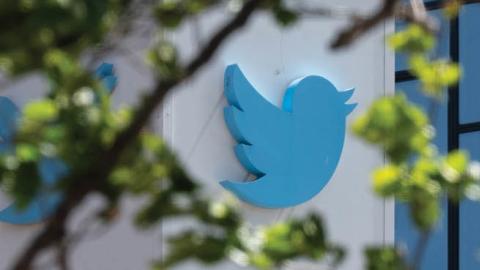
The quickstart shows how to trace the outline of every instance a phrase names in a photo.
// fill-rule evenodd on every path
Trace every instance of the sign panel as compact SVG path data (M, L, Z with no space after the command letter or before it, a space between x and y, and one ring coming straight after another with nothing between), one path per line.
M370 179L371 171L384 163L383 155L362 142L349 133L348 127L352 120L365 111L374 99L387 94L386 89L394 91L393 55L385 45L385 36L394 29L388 25L377 29L349 48L336 52L330 50L329 45L336 32L345 25L347 19L305 18L290 28L280 29L267 13L256 17L224 46L216 58L194 78L182 85L178 91L171 95L164 109L161 125L168 142L177 153L193 177L205 185L204 192L212 198L234 202L251 225L269 224L313 211L324 216L329 236L336 242L346 247L349 256L339 269L356 269L363 264L363 248L368 245L393 241L393 204L376 197L371 190ZM239 186L254 186L271 173L274 166L268 163L264 164L262 154L277 155L276 151L287 151L282 143L287 132L278 123L283 121L281 111L288 112L290 105L284 105L285 94L291 85L299 85L297 79L313 75L327 79L338 94L338 112L343 108L345 112L319 126L325 129L339 129L335 135L321 134L307 141L326 145L327 140L321 141L322 136L333 136L328 147L334 148L328 169L317 172L332 175L322 177L317 186L309 189L311 199L298 205L302 197L291 196L296 192L295 188L306 189L308 184L292 180L289 186L279 193L279 185L266 185L252 198L248 197L249 191L230 191ZM173 35L177 44L192 57L200 45L193 28L186 27ZM256 97L237 102L242 97L230 98L225 83L225 71L232 76L232 64L236 64L245 80L238 73L233 80L243 81L242 94ZM203 18L198 25L208 36L224 18L221 14L213 13L207 18ZM166 237L194 224L171 223L164 226L163 232ZM229 110L236 110L245 122L227 125ZM346 6L363 8L372 7L376 1L347 1ZM318 269L318 264L291 263L291 269ZM323 106L324 98L319 98L312 108L320 110L332 107L332 101ZM240 269L231 262L209 269ZM299 179L304 170L292 170L292 179ZM188 270L201 267L191 263L178 268ZM357 107L349 113L345 103L358 103ZM356 88L348 102L348 94L340 95L352 87ZM255 147L266 147L275 150L255 152ZM334 156L335 152L341 152L337 165ZM219 182L228 180L227 191ZM322 162L315 161L315 168L322 168ZM295 202L283 202L289 198L298 198ZM304 147L314 147L318 145L305 143ZM346 132L340 130L342 121ZM256 137L250 143L248 136ZM277 200L271 198L281 193ZM339 150L343 139L343 151ZM268 156L268 162L275 161ZM239 143L247 146L236 147Z

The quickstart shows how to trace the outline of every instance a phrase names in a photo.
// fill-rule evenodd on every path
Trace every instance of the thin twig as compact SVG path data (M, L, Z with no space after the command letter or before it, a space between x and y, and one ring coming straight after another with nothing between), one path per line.
M311 17L334 18L341 18L362 17L352 10L350 9L336 8L335 9L324 7L315 7L299 5L300 6L292 7L292 11L303 16Z
M148 8L143 8L141 7L150 4L153 0L132 0L127 7L123 13L119 16L118 22L110 32L106 36L103 42L94 49L92 53L88 56L88 60L86 65L88 69L92 69L94 64L100 59L104 57L102 56L107 53L111 53L115 51L119 44L122 44L121 40L130 34L134 24L133 22L139 21L143 17L148 16Z
M338 49L349 45L360 37L373 29L378 25L388 19L395 18L422 26L426 30L432 32L438 31L438 26L435 20L427 14L423 1L415 0L411 0L411 5L402 3L398 0L384 0L382 5L374 12L369 16L352 15L352 21L349 26L342 30L336 37L331 44L331 49Z
M68 265L68 243L63 243L63 241L60 241L57 246L57 264L60 270L68 270L70 269Z
M423 261L423 257L425 253L426 249L428 245L428 240L429 242L431 232L429 231L422 231L419 238L415 248L414 255L411 267L411 270L416 270L420 269L421 263Z
M419 12L419 11L414 12L415 8L411 6L407 5L399 5L395 12L395 18L399 20L404 21L418 25L428 32L434 33L439 31L439 25L436 19L428 15L428 13ZM425 9L425 5L424 7L419 9ZM424 4L421 2L421 6Z
M370 16L366 18L362 18L354 17L350 25L340 32L331 44L331 49L337 49L349 45L360 36L366 33L382 22L389 18L393 17L397 5L400 0L384 0L382 5Z
M410 4L412 9L412 15L420 19L423 19L427 17L427 11L423 1L417 0L410 0Z

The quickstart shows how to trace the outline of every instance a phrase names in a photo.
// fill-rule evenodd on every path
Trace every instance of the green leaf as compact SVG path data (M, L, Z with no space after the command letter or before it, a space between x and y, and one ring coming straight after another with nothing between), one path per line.
M39 154L39 149L35 146L31 144L21 143L16 145L16 152L17 158L21 161L34 161L38 160Z
M401 187L402 173L402 169L395 165L390 164L383 167L375 170L373 176L373 187L375 192L381 196L385 197L393 195Z
M409 65L413 74L418 77L422 84L422 91L429 96L436 98L441 98L445 89L450 86L455 85L461 77L461 69L457 64L446 60L439 60L431 61L422 55L417 54L410 56Z
M40 101L32 102L27 105L24 110L24 117L29 120L37 122L43 122L50 121L58 117L58 109L53 101L47 100L42 100Z
M277 4L272 10L274 16L278 23L283 26L289 26L296 22L298 19L298 14L293 11L288 9L282 4Z
M391 161L398 164L406 161L410 156L429 152L432 135L428 130L431 130L427 117L423 111L417 106L407 101L406 97L402 94L398 94L392 97L387 97L381 98L375 101L366 113L357 118L352 125L352 131L358 136L371 143L382 147Z
M365 255L367 259L366 262L366 269L371 270L407 270L409 269L402 253L394 247L386 246L382 246L380 247L370 247L365 250Z
M27 207L37 193L40 188L40 177L37 168L37 164L33 162L21 162L15 171L15 177L13 183L9 186L11 187L11 191L14 197L16 206L22 209Z
M448 154L444 160L441 172L443 176L448 182L453 183L457 183L461 180L463 175L465 174L468 167L469 160L468 156L466 152L457 150L458 151L453 151Z
M443 11L443 15L444 13L445 17L451 20L458 16L458 14L462 7L464 0L448 0L450 1L445 1Z
M425 30L421 26L414 24L410 24L407 28L392 35L388 38L388 42L391 47L395 50L399 52L408 53L424 53L434 48L436 41L435 37L429 32Z
M426 232L432 230L437 223L440 216L441 212L439 204L439 198L428 193L423 190L416 189L413 194L409 203L410 212L413 220L416 226L421 230Z

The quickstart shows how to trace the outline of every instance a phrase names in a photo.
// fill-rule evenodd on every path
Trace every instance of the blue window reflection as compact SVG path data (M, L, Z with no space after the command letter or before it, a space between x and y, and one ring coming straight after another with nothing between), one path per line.
M460 83L460 92L459 96L460 106L460 122L465 123L469 122L480 121L480 108L479 104L480 100L480 55L479 51L480 45L480 4L470 4L463 7L459 19L459 34L460 62L463 68L463 77Z
M468 200L465 201L460 204L460 222L459 227L460 253L460 269L463 270L480 269L480 203ZM472 160L480 161L480 132L464 133L460 137L460 147L469 152Z

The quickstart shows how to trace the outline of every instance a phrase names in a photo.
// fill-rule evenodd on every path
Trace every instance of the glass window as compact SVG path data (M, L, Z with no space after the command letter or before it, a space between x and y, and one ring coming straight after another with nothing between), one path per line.
M470 4L464 6L460 14L459 23L459 36L460 62L463 68L463 77L460 83L460 92L459 97L460 105L460 122L463 123L480 121L480 52L480 4Z
M433 10L428 13L433 16L439 20L440 26L440 30L437 43L438 41L437 47L433 51L433 56L449 57L449 21L444 18L442 10ZM403 54L397 53L395 59L395 70L398 71L404 70L408 68L408 65L406 57ZM399 21L396 25L396 29L402 29L405 27L405 23Z
M460 208L459 240L460 244L459 250L460 256L459 260L460 264L460 269L463 270L480 269L480 203L467 200L461 203ZM469 151L472 160L480 161L480 132L464 133L460 137L460 147L465 150Z

